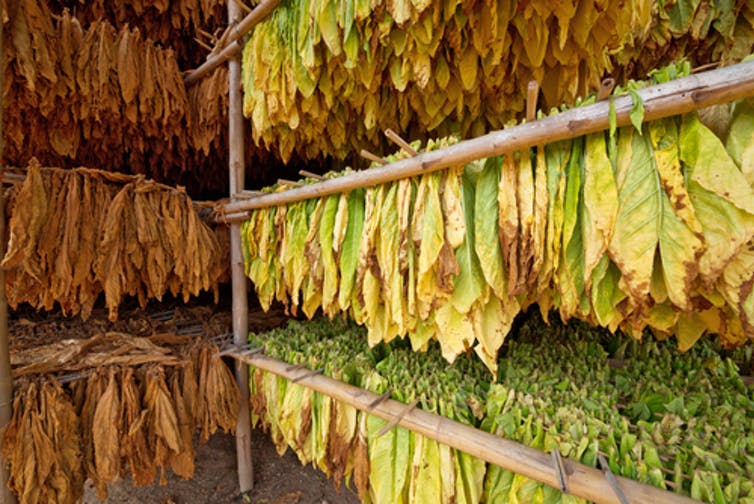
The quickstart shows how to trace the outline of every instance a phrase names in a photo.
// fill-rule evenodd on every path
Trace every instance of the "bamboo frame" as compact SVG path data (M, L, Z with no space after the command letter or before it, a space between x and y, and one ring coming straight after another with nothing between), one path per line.
M8 307L6 292L5 271L0 267L0 502L11 504L16 502L15 496L7 486L9 477L6 461L2 456L2 436L12 417L13 384L12 382L9 350ZM0 257L4 257L6 250L5 201L3 189L0 185ZM5 167L1 164L4 152L3 135L2 98L0 94L0 173L4 176ZM0 61L3 61L4 53L2 37L0 37ZM0 89L3 89L3 72L0 72Z
M237 55L229 60L229 174L230 194L233 195L244 189L244 133L243 100L241 84L241 58ZM235 360L235 374L241 397L239 412L236 428L236 450L239 490L242 495L253 489L254 475L251 448L251 418L248 397L249 397L248 366L241 361ZM230 224L231 269L233 338L236 345L243 345L248 340L248 314L247 281L244 270L240 225L237 221ZM240 8L236 2L228 0L227 5L228 18L231 23L239 16Z
M188 74L183 81L187 88L196 83L225 62L239 55L242 51L241 38L257 24L265 19L279 4L282 0L264 0L253 9L253 10L228 32L227 36L221 37L220 45L215 47L206 61L196 69ZM228 19L231 25L239 16L241 10L236 1L228 0L228 6L230 11L230 5L234 5L234 17Z
M231 352L230 356L263 370L290 380L300 379L299 384L390 422L399 417L397 424L416 433L467 453L473 456L556 488L559 484L557 473L549 453L514 442L420 409L407 410L406 404L387 398L381 401L382 396L319 374L306 376L307 370L290 366L286 363L262 354L246 355ZM570 494L601 504L620 504L620 498L602 471L571 460L564 460ZM683 504L696 502L690 498L619 476L613 476L623 493L630 498L631 502L661 502L671 504Z
M271 193L248 201L227 203L224 208L227 214L260 208L265 208L345 192L358 188L377 185L465 164L475 160L609 129L610 102L614 104L618 127L630 124L629 114L633 105L632 97L625 95L560 113L541 119L494 132L453 145L381 166L278 193ZM705 107L754 95L754 60L697 74L639 90L638 94L643 101L646 121L687 113Z

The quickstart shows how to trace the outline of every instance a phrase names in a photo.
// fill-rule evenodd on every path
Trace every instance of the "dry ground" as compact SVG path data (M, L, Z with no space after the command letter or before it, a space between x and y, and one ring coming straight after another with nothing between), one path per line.
M163 504L240 503L249 502L255 504L349 504L360 502L354 492L344 487L337 493L332 482L322 473L309 466L302 466L295 455L289 449L283 457L279 457L269 437L263 431L255 430L252 435L255 476L255 487L246 500L239 495L236 466L235 439L232 435L215 434L207 444L199 447L197 451L195 477L191 480L185 481L169 473L167 486L159 486L157 479L152 487L134 487L129 476L112 484L106 504L123 504L152 503ZM99 502L93 489L87 488L84 498L84 504L95 504Z

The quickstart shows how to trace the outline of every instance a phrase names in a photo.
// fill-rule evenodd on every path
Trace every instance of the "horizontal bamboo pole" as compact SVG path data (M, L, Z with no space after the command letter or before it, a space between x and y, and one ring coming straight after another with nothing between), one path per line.
M214 55L209 57L205 62L187 76L184 80L186 87L193 85L224 63L241 52L242 48L239 42L241 38L253 28L257 24L262 21L280 4L281 0L264 0L258 5L230 31L223 41L226 46Z
M418 409L406 412L406 404L389 399L377 403L369 413L388 421L404 414L397 424L419 434L486 461L557 488L559 484L556 469L553 465L550 454L491 434L461 423ZM599 504L620 504L619 499L602 471L567 459L564 463L568 479L568 487L572 495L584 498ZM366 390L317 374L302 378L300 384L363 411L367 411L379 396ZM690 503L697 502L684 496L621 477L616 477L620 487L633 503ZM296 369L281 361L261 354L247 355L230 353L229 355L248 364L290 380L300 378L309 372L306 368Z
M609 100L573 109L541 119L494 132L453 145L381 166L282 192L268 194L252 200L226 204L224 210L228 213L280 205L302 200L350 191L356 188L371 186L465 164L475 160L609 129ZM689 76L665 83L648 87L638 91L644 105L646 121L687 113L705 107L754 95L754 60ZM613 98L619 127L630 124L629 115L633 104L631 96L626 95Z

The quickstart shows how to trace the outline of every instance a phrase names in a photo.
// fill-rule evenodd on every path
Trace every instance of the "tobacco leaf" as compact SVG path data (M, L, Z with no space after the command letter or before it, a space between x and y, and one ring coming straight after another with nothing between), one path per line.
M122 426L120 422L122 418L121 399L115 369L110 369L108 383L103 394L99 398L94 412L92 430L94 453L94 463L96 470L95 486L100 500L104 500L107 496L107 484L118 477L120 470L120 441Z

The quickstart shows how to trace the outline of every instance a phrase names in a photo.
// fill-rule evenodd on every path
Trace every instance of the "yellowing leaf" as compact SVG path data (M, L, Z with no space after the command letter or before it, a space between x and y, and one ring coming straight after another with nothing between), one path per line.
M584 206L583 237L585 248L585 264L584 279L586 286L591 285L592 272L606 251L611 238L618 209L618 192L610 161L607 156L605 137L602 132L586 136L586 144L584 160L584 186L583 190Z
M696 273L696 259L703 243L672 211L669 200L662 188L649 140L624 127L621 131L619 146L631 142L630 163L619 163L625 171L617 176L623 182L619 189L620 204L613 237L610 244L610 252L622 274L621 286L625 285L624 290L630 293L634 303L643 304L649 292L654 262L658 244L665 278L665 284L671 300L682 309L689 309L689 292L691 283Z

